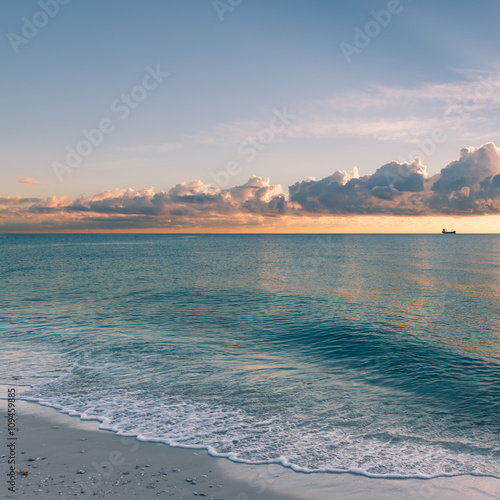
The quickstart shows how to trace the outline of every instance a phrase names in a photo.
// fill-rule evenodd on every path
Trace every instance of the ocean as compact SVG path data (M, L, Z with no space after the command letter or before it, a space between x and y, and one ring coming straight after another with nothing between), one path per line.
M249 463L280 463L299 471L352 472L374 477L406 478L469 474L500 477L500 235L0 235L1 264L0 319L0 384L30 386L20 397L87 419L99 419L102 428L176 446L207 449L211 454Z

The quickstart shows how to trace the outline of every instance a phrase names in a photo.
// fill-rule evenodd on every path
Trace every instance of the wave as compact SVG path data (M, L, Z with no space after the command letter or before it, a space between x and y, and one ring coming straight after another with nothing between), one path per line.
M93 406L82 411L79 404L69 405L59 404L52 398L23 395L19 398L54 408L62 412L82 419L99 421L99 429L114 432L122 436L136 437L139 441L160 442L170 446L194 449L205 449L211 455L249 464L279 464L300 473L352 473L374 478L396 479L450 477L465 475L500 478L499 461L499 449L483 448L451 442L426 442L420 439L409 439L390 435L365 437L363 441L338 429L309 429L304 432L289 423L281 421L276 417L265 420L253 419L241 411L231 411L226 408L211 408L188 401L169 402L167 406L155 411L164 417L155 420L150 417L156 406L143 402L130 400L126 401L128 410L116 403L118 399L125 402L123 397L110 401L106 412ZM260 440L253 439L249 449L236 446L243 437L257 433ZM287 428L289 432L285 439L276 437L276 429ZM141 407L142 411L129 410Z

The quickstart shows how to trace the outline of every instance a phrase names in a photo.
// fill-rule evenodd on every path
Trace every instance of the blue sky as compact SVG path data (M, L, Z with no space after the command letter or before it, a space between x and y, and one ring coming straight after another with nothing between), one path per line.
M158 191L198 179L214 186L213 173L224 171L231 160L242 166L224 187L242 186L251 175L267 178L284 188L313 176L318 179L357 166L360 175L373 174L378 167L393 160L411 162L412 154L440 128L447 139L431 144L427 154L420 155L429 175L437 174L448 162L457 159L461 148L500 141L495 114L500 106L498 83L483 86L483 80L498 82L500 71L498 19L500 4L493 0L480 2L397 0L344 2L319 0L309 2L294 0L166 0L116 0L57 3L58 12L30 38L19 42L25 22L43 21L42 4L53 8L57 0L5 2L0 23L2 64L0 195L43 198L91 196L106 190L154 188ZM75 148L84 137L82 130L92 130L106 117L113 122L113 131L75 168L58 178L53 163L64 164L68 147ZM111 105L142 82L150 67L169 73L122 121ZM277 109L294 117L267 142L259 145L255 159L241 154L241 144L269 126ZM377 31L361 49L355 45L355 34L371 29ZM386 26L375 26L373 12L394 10ZM344 43L357 48L348 62L340 46Z

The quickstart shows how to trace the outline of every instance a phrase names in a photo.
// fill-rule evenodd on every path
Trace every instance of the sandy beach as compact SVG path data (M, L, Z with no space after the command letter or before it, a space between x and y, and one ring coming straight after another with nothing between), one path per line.
M2 473L2 490L0 498L118 498L151 500L158 498L186 499L199 497L214 500L349 499L484 499L500 498L500 479L466 476L428 480L396 480L372 479L352 474L300 474L276 464L258 466L234 463L226 459L209 456L204 450L173 448L160 443L141 442L134 438L119 436L111 432L99 430L97 422L85 421L60 413L53 409L22 401L16 401L15 479L10 483L8 478L10 451L8 447L6 401L1 400L2 425L0 431L3 447L1 455ZM14 492L8 490L14 483Z

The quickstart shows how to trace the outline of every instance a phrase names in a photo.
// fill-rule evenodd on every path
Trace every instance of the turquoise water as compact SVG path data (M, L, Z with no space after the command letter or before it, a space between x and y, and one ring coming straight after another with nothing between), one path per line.
M100 419L104 428L180 446L207 448L213 454L248 462L279 462L302 471L348 471L383 477L429 477L470 473L500 477L499 403L500 399L500 236L490 235L61 235L0 235L1 264L0 323L0 383L32 386L23 396L86 418Z

